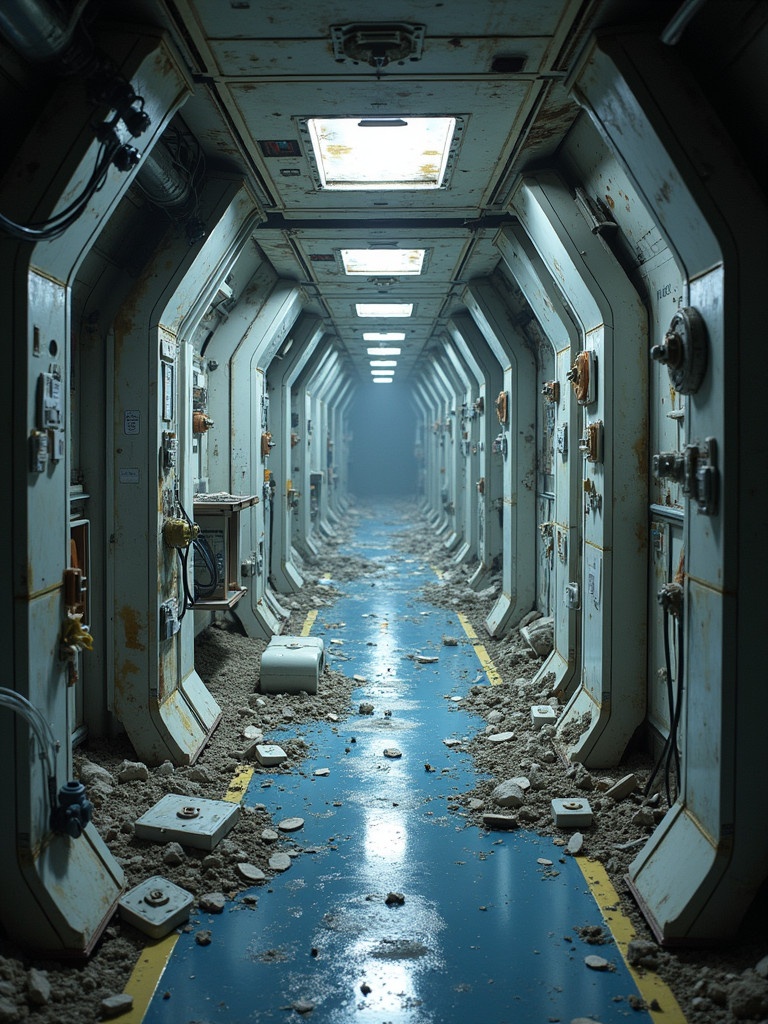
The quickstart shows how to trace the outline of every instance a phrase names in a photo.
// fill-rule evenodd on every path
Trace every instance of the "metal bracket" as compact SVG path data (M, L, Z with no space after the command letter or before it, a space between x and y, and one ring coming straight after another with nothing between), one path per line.
M717 441L710 436L701 446L695 443L688 444L682 452L660 453L653 456L653 473L658 478L668 478L681 482L684 495L696 501L699 513L710 516L717 514L719 498L719 471L717 467Z

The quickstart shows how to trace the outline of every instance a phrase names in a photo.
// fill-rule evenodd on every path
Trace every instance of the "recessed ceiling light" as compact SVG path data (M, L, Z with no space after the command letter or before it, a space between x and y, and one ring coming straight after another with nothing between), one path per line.
M372 376L394 376L396 370L392 369L388 370L380 369L373 369L370 371Z
M322 187L328 189L365 190L439 189L443 181L457 119L449 117L358 118L309 118L306 123Z
M367 350L369 356L400 356L400 348L383 348L370 348Z
M370 367L393 367L397 366L397 360L370 360Z
M358 317L409 317L412 315L413 303L357 303L355 307Z
M405 332L363 332L363 340L368 341L390 341L392 342L405 340Z
M346 275L395 275L402 276L421 274L425 253L425 249L343 249L339 250Z
M372 379L372 383L377 384L389 384L393 383L393 378L387 377L377 377Z

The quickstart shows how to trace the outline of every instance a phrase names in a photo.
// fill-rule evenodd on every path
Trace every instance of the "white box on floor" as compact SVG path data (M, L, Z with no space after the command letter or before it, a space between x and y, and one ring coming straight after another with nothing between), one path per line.
M161 938L179 925L187 921L194 901L192 894L161 876L153 876L125 893L119 901L118 907L121 918L151 937L157 939Z
M322 638L307 636L273 636L261 657L260 680L260 688L262 692L273 693L294 693L302 691L312 694L317 694L319 678L325 663L324 644Z
M590 806L587 800L581 797L564 798L552 798L551 805L554 822L558 827L584 827L592 824L593 814Z
M556 721L557 715L555 709L549 705L533 705L531 708L531 718L532 724L536 730L541 728L546 724L552 724Z
M176 841L183 845L210 851L236 825L240 812L240 803L174 794L167 794L135 822L136 837L164 843Z

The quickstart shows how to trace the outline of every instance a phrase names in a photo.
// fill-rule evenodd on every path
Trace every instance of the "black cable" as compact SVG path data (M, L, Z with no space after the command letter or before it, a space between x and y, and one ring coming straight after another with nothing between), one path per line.
M667 787L669 790L670 761L674 755L678 793L680 788L680 762L677 741L677 734L681 713L683 685L684 652L683 643L683 627L681 616L678 620L678 664L676 681L677 685L677 693L673 717L670 727L670 737L666 760L665 773L667 780Z
M656 762L644 790L645 798L650 794L653 783L662 763L668 763L668 756L673 730L673 725L675 718L675 710L673 704L673 697L671 663L671 659L668 632L669 618L668 610L665 606L663 616L663 632L666 680L670 722L669 732L660 756ZM665 774L665 785L668 804L671 805L668 770Z
M217 589L219 585L219 577L214 555L208 540L201 535L192 542L196 554L200 554L202 561L210 576L210 583L199 583L195 578L194 589L194 601L211 596Z

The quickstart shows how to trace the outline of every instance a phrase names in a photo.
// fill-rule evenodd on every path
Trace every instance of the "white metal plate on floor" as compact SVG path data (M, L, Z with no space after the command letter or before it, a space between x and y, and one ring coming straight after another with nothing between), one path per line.
M161 876L152 876L123 895L118 905L121 918L152 938L159 939L187 920L194 901L192 894Z
M210 851L236 825L240 812L240 804L230 801L214 800L174 794L167 794L135 822L136 837L161 842L177 841L183 845Z
M287 760L287 753L279 746L275 744L258 744L255 748L255 755L259 762L264 766L276 766Z

